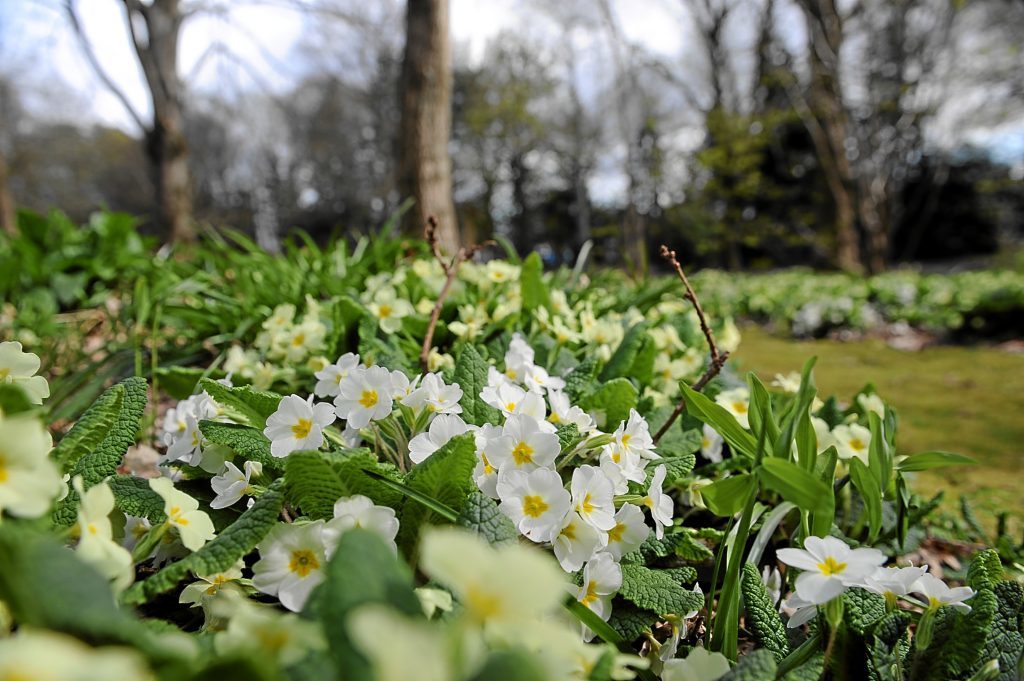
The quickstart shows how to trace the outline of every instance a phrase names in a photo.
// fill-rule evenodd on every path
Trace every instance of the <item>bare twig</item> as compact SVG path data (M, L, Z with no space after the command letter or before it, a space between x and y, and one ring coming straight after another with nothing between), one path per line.
M719 350L715 341L714 336L698 298L678 260L676 252L663 244L659 253L672 265L685 288L684 298L692 303L696 311L701 329L706 339L710 352L710 362L704 373L692 386L693 391L700 392L721 370L729 356L728 352ZM685 399L681 399L670 416L657 432L653 439L656 444L681 414L686 406Z
M429 355L434 334L444 302L448 295L462 263L473 258L477 252L495 243L492 239L481 243L459 248L458 252L448 262L442 254L436 232L438 225L436 218L432 215L427 217L427 223L424 230L424 237L430 246L435 258L440 264L446 275L446 279L431 314L421 350L420 361L423 372L429 371Z

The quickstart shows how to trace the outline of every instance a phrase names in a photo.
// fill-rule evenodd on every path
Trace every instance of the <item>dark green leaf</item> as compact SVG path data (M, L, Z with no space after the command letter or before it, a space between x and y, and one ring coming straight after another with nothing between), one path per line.
M741 474L718 480L710 485L700 488L701 496L707 507L714 514L723 517L732 517L741 510L750 494L757 487L757 479L751 474Z
M783 498L807 512L824 512L830 507L833 491L827 485L797 464L783 458L765 458L757 471L758 477L765 486L781 494Z
M488 385L488 365L473 345L466 343L456 359L453 381L461 387L463 393L460 403L463 410L461 416L468 424L479 426L489 423L498 423L500 414L496 409L482 400L480 396L481 391Z
M458 525L469 529L486 540L493 545L499 545L516 541L519 535L518 531L510 519L499 510L496 502L492 499L478 490L474 490L467 496L465 504L456 521Z

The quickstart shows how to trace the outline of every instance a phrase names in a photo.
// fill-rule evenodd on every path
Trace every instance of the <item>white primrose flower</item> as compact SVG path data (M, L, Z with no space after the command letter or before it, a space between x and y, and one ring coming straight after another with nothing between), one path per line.
M662 677L663 681L715 681L729 673L730 669L728 659L720 653L708 651L701 647L695 647L685 659L673 659L665 662Z
M781 597L782 581L781 573L777 567L765 565L762 571L761 580L768 594L773 605L778 604Z
M497 370L493 365L488 365L488 378L487 387L495 390L502 385L517 385L513 380L508 377L507 372L503 373ZM481 397L483 397L483 392L481 392Z
M209 504L212 509L219 509L229 507L236 503L245 495L254 493L250 484L252 476L262 476L262 463L246 460L243 465L244 472L231 462L225 462L223 471L211 479L211 485L216 497Z
M552 466L560 451L560 445L557 435L542 430L539 422L530 416L517 414L508 417L502 428L502 436L491 443L489 451L491 463L503 472L514 469L531 470L535 468Z
M895 607L898 598L907 595L913 591L916 583L928 570L927 566L911 567L880 567L865 578L861 586L867 590L884 596L890 607Z
M862 393L857 396L858 406L867 414L874 413L880 418L884 419L885 413L885 405L882 399L875 393L866 394Z
M134 564L131 554L124 548L112 540L112 526L109 516L114 509L115 503L114 495L106 481L94 485L88 490L84 490L81 476L76 476L72 483L80 499L77 524L79 539L76 552L80 558L94 567L111 582L115 592L119 593L128 587L134 580Z
M604 550L611 554L616 561L620 560L625 555L637 549L646 540L650 533L650 529L645 523L643 513L640 508L632 504L624 504L614 516L615 524L607 533L607 544Z
M777 373L771 383L772 386L780 389L784 392L790 394L796 394L799 390L801 382L801 376L799 372L791 372L787 374Z
M268 419L263 433L271 442L271 453L274 457L282 458L294 451L318 449L324 442L323 429L332 424L336 418L335 411L329 403L314 403L312 394L305 400L297 395L289 395L282 399L276 411Z
M739 387L732 389L723 391L718 394L715 399L716 404L722 407L734 417L743 428L749 428L749 402L750 398L749 389L745 387Z
M341 438L346 447L353 449L359 447L363 441L361 436L360 429L353 427L350 423L346 423L345 427L341 434Z
M428 353L427 370L431 372L437 372L445 369L454 370L455 366L455 361L453 356L448 353L441 353L436 347L432 347Z
M214 638L214 649L221 655L256 655L267 656L283 668L293 665L307 656L311 650L325 650L326 646L322 628L318 623L304 619L292 613L283 614L274 608L256 604L245 598L226 600L224 609L233 608L226 629L217 633Z
M182 461L191 466L196 466L201 462L203 448L206 442L199 428L198 417L187 412L184 416L185 429L169 446L163 462Z
M143 657L134 650L126 647L107 646L96 648L85 644L73 637L45 630L23 627L12 635L0 639L0 678L9 681L107 681L111 679L130 681L149 681L157 678L149 669Z
M582 465L574 470L571 483L571 492L574 511L580 516L582 520L600 531L607 532L613 529L616 525L612 483L602 472L599 468L589 465Z
M374 679L378 681L405 681L409 679L420 681L449 681L460 677L457 670L461 661L451 654L452 641L450 633L422 618L410 617L384 605L371 603L356 608L348 617L346 623L350 638L371 664ZM395 646L393 641L401 641L401 646Z
M611 602L613 596L622 587L622 577L621 568L611 555L605 552L598 552L584 567L582 584L576 588L575 596L578 601L606 621L610 618L612 609ZM584 626L584 639L589 640L593 637L593 633Z
M602 471L612 483L615 495L627 493L629 481L643 483L646 479L645 467L648 461L622 448L616 441L602 447L602 452L599 458L599 464Z
M816 440L817 452L821 453L834 444L834 440L831 430L826 421L818 417L812 416L811 422L815 435Z
M718 463L723 460L722 453L724 440L721 435L710 426L704 423L702 431L701 453L705 458L713 463Z
M800 627L810 621L817 615L818 609L816 604L806 601L794 592L790 597L781 603L780 610L788 615L786 627L791 629Z
M327 327L317 320L304 320L301 324L292 328L284 337L284 357L290 362L300 362L308 355L322 349Z
M377 291L372 301L365 306L377 320L382 331L389 334L396 333L401 327L401 320L415 311L410 301L398 297L393 288L387 287Z
M167 516L167 523L177 531L182 544L191 551L197 551L208 541L214 538L215 530L212 521L205 512L198 510L199 502L192 497L174 488L172 481L167 478L149 479L149 485L164 501L164 511Z
M440 414L432 420L427 431L418 434L409 441L409 457L412 462L418 464L424 461L455 437L465 433L473 428L464 422L458 415Z
M342 534L354 528L363 528L378 534L393 550L398 551L395 541L399 528L399 522L393 509L389 507L376 505L369 498L362 495L340 498L334 505L334 518L326 523L323 532L323 539L331 554Z
M536 398L540 397L529 393L517 385L506 381L501 381L494 385L489 385L482 389L480 396L486 403L499 410L507 417L520 412L524 401L532 395Z
M805 549L786 548L778 550L777 557L784 563L804 571L798 577L796 583L796 593L802 600L815 605L824 604L844 592L848 587L863 584L865 578L873 573L886 559L884 554L874 548L862 548L852 549L842 541L834 537L818 537L810 536L804 542Z
M428 412L440 414L460 414L463 410L459 403L464 393L458 384L446 384L438 373L427 373L421 380L417 389L403 403L418 410L420 405L424 406Z
M498 495L496 489L498 476L496 467L492 462L490 451L492 446L502 435L502 426L486 424L474 432L477 459L477 463L473 473L475 483L482 492L493 499L497 499Z
M334 402L338 417L344 419L355 428L364 428L373 420L383 419L391 414L393 406L392 392L393 387L389 371L383 367L374 366L367 368L357 367L340 382L340 391Z
M562 521L572 505L569 492L564 489L560 476L555 471L545 468L537 468L528 473L522 470L511 469L501 471L498 478L497 491L500 501L499 508L515 523L521 533L533 542L551 542L562 527Z
M861 460L865 465L869 464L869 450L871 439L871 431L856 423L839 425L831 431L832 442L837 448L839 459L848 460L855 457Z
M544 552L516 543L496 548L477 536L461 528L449 527L424 529L421 543L420 568L427 576L450 589L461 604L468 620L495 633L504 629L517 634L558 609L567 583L564 575Z
M506 368L505 376L514 381L521 383L525 381L527 370L534 367L535 353L532 347L526 342L521 333L515 332L510 342L504 358Z
M644 459L656 459L661 457L654 451L654 443L649 431L648 422L634 409L630 409L628 420L620 424L619 428L613 434L617 443L622 451Z
M583 520L577 512L570 512L566 517L563 525L552 542L554 553L563 570L570 573L580 570L586 561L590 560L603 544L602 534L591 525Z
M596 429L594 419L581 408L570 404L569 397L560 390L548 389L547 398L551 408L551 412L548 417L548 421L556 425L564 425L575 424L581 435L587 435Z
M240 559L233 566L222 572L205 575L197 575L199 581L186 585L179 596L179 604L189 604L193 607L200 606L219 594L223 590L239 588L235 583L243 577L242 569L245 567L244 560Z
M316 372L315 376L318 380L313 393L319 397L334 397L339 394L341 381L354 369L359 365L359 355L350 352L341 355L335 363L331 364Z
M6 512L19 517L36 518L48 513L53 502L65 489L60 471L48 455L52 447L52 437L40 421L26 414L7 416L0 409L0 514Z
M124 530L124 535L121 545L130 552L133 551L138 542L151 530L151 522L146 518L127 515Z
M655 523L656 537L662 540L664 533L664 527L673 526L673 515L674 505L670 496L663 493L662 488L667 472L665 465L661 464L655 470L647 494L641 502L650 509L652 519Z
M418 388L422 376L418 375L411 380L405 373L399 370L395 370L390 372L392 388L392 401L401 403L412 396Z
M921 596L927 601L929 609L936 609L943 606L949 606L964 612L969 612L972 607L963 602L975 596L976 592L968 586L951 588L941 580L930 573L926 573L920 576L911 589L911 591Z
M565 383L564 379L550 375L542 366L533 366L526 369L525 378L525 384L530 391L536 393L544 393L551 390L560 390L565 387Z
M294 612L301 611L311 591L325 579L323 572L327 562L324 536L325 523L321 520L303 524L276 524L258 546L260 558L253 566L252 585L261 592L277 597L285 608Z
M689 611L680 617L675 617L668 620L671 626L671 633L668 639L662 646L658 655L659 659L663 662L674 659L677 655L679 642L688 636L690 620L695 619L704 605L699 605L697 609ZM703 604L704 594L700 584L696 583L691 591L700 597Z
M51 394L47 381L44 377L35 375L40 369L40 360L37 355L23 351L21 342L16 341L0 342L0 384L15 384L23 389L32 404L39 404Z

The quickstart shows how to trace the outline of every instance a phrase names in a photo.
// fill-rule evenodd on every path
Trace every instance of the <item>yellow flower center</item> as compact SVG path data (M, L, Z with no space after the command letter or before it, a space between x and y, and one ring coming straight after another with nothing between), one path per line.
M747 413L748 409L748 405L744 402L737 402L739 401L733 403L733 410L739 414L743 414Z
M92 535L97 535L98 533L98 529L94 522L93 524L91 522L87 524L87 531Z
M391 316L393 310L391 306L387 304L382 304L379 308L379 314L380 318L385 319Z
M622 542L624 532L626 529L626 525L622 523L617 523L612 529L608 531L608 542Z
M516 403L514 402L509 402L505 405L505 409L510 412L514 411L516 407Z
M310 550L302 549L293 551L291 557L289 564L289 569L300 577L305 578L313 571L319 569L320 565L314 553Z
M169 518L172 523L182 526L187 526L190 521L182 516L182 509L177 506L172 506L168 513Z
M0 483L6 482L9 476L7 468L6 461L4 457L0 456Z
M378 402L378 393L374 390L364 390L359 400L359 404L368 409L374 407Z
M524 515L534 518L538 518L548 510L549 506L540 495L525 495L522 503Z
M312 421L305 418L300 418L291 428L292 431L295 438L299 440L305 439L310 433L312 426Z
M494 468L487 457L485 453L481 452L481 459L484 465L484 471L485 475L490 475L496 472Z
M859 451L866 449L866 445L863 441L858 438L852 438L849 443L850 448Z
M301 347L305 340L305 335L300 333L293 338L292 343L293 347Z
M592 497L590 493L587 493L579 506L577 510L579 510L582 514L587 515L591 514L596 510L596 506L591 502Z
M597 585L595 581L591 580L588 583L585 595L580 600L581 603L588 607L593 603L597 601L599 597L595 590Z
M527 463L532 463L534 450L531 446L524 442L520 442L512 451L512 457L516 464L521 466Z
M507 368L509 369L506 369L505 374L509 379L516 380L517 376L517 372L511 368Z
M548 421L554 424L558 424L561 423L561 419L557 413L553 412L548 416Z
M561 535L565 537L571 541L576 539L575 524L571 523L564 527L561 532Z
M474 585L467 590L465 605L472 615L477 621L483 621L497 616L502 611L502 603L500 598L495 594L486 592Z
M706 449L711 446L710 445L711 443L709 438L707 437L703 437L702 440L702 445L701 443L702 448Z
M10 371L10 368L3 367L5 368L0 368L0 380L4 380L9 376L11 369Z
M624 434L621 439L622 445L624 447L628 447L629 443L631 440L631 435L629 434Z
M825 576L831 576L841 574L846 568L848 564L837 562L832 556L828 556L825 560L817 565L820 572Z

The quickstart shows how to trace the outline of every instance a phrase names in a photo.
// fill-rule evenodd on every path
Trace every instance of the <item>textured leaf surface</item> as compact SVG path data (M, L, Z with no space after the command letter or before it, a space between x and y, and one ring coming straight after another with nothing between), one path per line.
M271 484L263 495L231 525L197 551L163 569L143 582L136 583L125 593L124 602L136 604L143 602L174 587L191 572L197 575L205 575L227 570L240 558L251 552L277 522L284 500L282 479Z
M771 652L765 649L758 649L746 654L739 659L739 663L726 676L721 677L721 681L767 681L775 678L776 670L776 661Z
M385 604L409 616L422 616L421 606L412 586L412 575L378 536L368 530L354 529L342 534L335 553L326 567L326 579L311 595L303 613L304 617L318 620L322 623L328 646L339 680L360 680L373 677L366 660L353 645L347 633L347 617L356 607L371 603Z
M163 523L166 519L163 499L156 492L152 490L147 479L124 475L120 475L109 479L108 483L114 495L117 508L127 515L146 518L153 524Z
M281 397L275 393L256 390L249 386L228 387L216 381L207 378L200 381L200 385L211 398L220 405L234 412L245 420L247 424L260 430L265 427L267 418L277 410Z
M75 434L76 426L69 434L72 440L67 449L56 454L68 470L72 478L81 475L86 489L115 474L128 448L135 443L136 436L147 401L147 384L143 378L131 377L108 389L86 413L80 422L86 421L79 433ZM75 522L79 502L77 493L71 490L66 498L59 502L53 516L55 524L66 526Z
M271 444L261 431L251 427L238 424L204 420L199 423L200 431L209 442L229 447L239 456L243 459L259 462L266 472L283 472L285 460L272 456L270 448ZM237 464L241 468L241 463Z
M453 381L461 387L463 393L460 403L463 410L461 415L464 421L473 425L481 426L487 423L500 423L500 414L495 408L483 401L479 394L488 384L488 364L480 355L476 348L471 344L466 344L456 360Z
M454 438L422 463L414 467L407 476L405 482L408 486L454 510L457 514L461 513L471 490L476 489L471 475L476 464L475 441L472 432ZM404 499L399 516L400 522L399 544L408 549L414 545L423 525L441 522L441 517L414 500Z
M1024 615L1024 585L1013 581L1003 581L995 585L992 591L997 600L997 608L990 627L986 633L973 672L991 659L998 659L1000 667L999 681L1013 681L1016 677L1018 665L1024 652L1024 636L1021 631L1021 620Z
M381 465L371 453L364 451L349 453L327 453L316 451L292 452L286 459L285 476L288 498L301 509L304 514L314 519L328 519L333 517L333 506L339 498L360 494L366 496L376 504L397 508L402 502L402 494L365 474L364 470L372 470L394 479L399 479L395 470Z
M638 402L639 394L636 388L628 379L619 377L604 383L593 393L586 398L581 406L587 411L603 411L605 415L605 430L611 431L615 429L621 421L628 419L630 409L635 408Z
M1003 567L998 552L994 549L988 549L977 553L972 557L967 574L967 582L971 588L978 590L992 588L1002 580L1003 574Z
M683 587L674 575L663 570L653 570L638 564L622 565L622 576L623 580L619 595L640 608L650 610L662 615L671 614L684 615L690 611L699 609L703 604L703 597Z
M652 611L639 608L627 603L617 602L614 606L611 616L608 622L613 629L627 641L632 642L641 636L644 632L649 630L658 619L658 614Z
M584 360L565 376L565 380L566 384L564 390L574 404L584 395L591 391L596 376L598 365L596 358L589 357Z
M518 538L518 531L510 519L499 510L496 502L492 499L478 490L474 490L467 497L456 524L471 530L494 545L498 545L513 542Z
M852 588L843 595L844 603L844 619L848 627L859 636L863 636L886 614L884 597L860 588Z
M790 648L785 627L762 581L756 567L750 563L744 563L741 587L746 615L746 626L752 632L757 643L772 653L776 661L780 661L789 654Z

